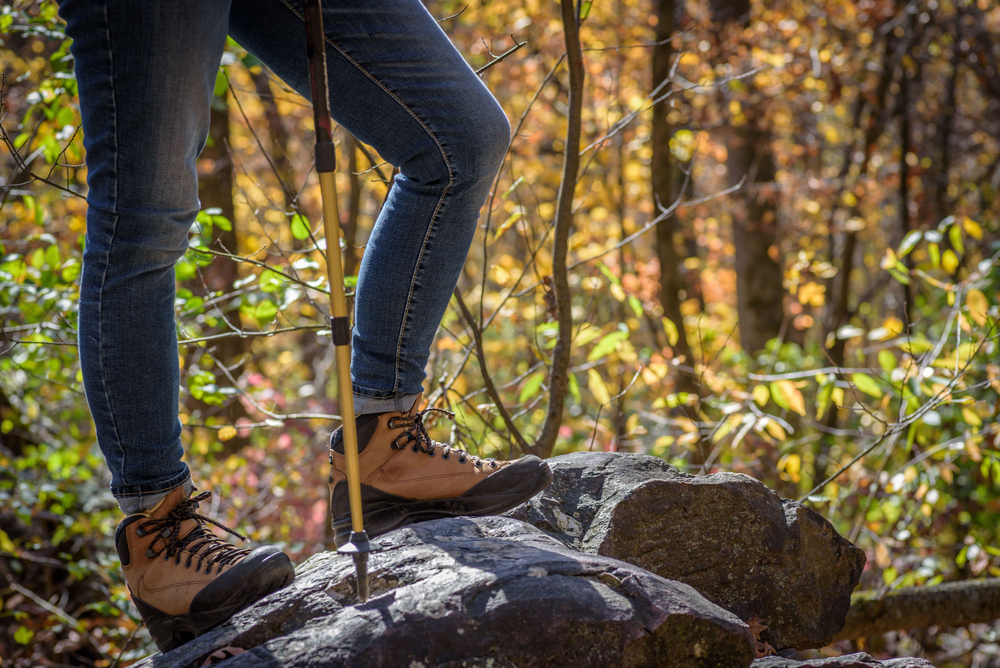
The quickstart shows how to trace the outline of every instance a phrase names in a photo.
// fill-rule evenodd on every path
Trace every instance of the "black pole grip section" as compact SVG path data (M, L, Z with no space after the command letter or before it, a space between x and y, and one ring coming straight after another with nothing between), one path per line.
M318 143L330 142L332 138L332 122L330 115L327 81L326 57L321 7L320 0L304 0L303 15L306 32L307 57L310 77L310 89L313 105L315 130Z
M348 345L350 342L350 328L349 319L346 315L342 317L331 317L330 320L332 339L335 346Z
M332 142L324 142L315 144L316 169L318 173L329 173L336 171L336 155L335 144Z

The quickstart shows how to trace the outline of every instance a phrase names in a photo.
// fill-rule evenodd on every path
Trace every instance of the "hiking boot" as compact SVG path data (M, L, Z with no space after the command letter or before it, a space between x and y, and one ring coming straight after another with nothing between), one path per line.
M551 483L552 474L547 464L537 457L529 455L512 461L479 458L462 450L430 440L423 423L424 415L437 411L453 418L453 413L435 408L417 412L417 407L422 397L418 397L410 411L363 415L356 417L364 527L369 536L373 537L408 524L447 517L493 515L509 510L543 490ZM331 505L336 544L340 546L348 540L351 530L351 521L342 433L338 428L331 437L330 460Z
M130 594L160 651L167 652L227 621L232 615L294 580L294 571L288 557L276 547L270 546L254 549L238 548L216 536L205 523L211 523L244 540L242 535L196 512L197 505L212 495L207 491L189 498L184 488L180 486L172 491L150 511L127 516L116 528L115 541Z

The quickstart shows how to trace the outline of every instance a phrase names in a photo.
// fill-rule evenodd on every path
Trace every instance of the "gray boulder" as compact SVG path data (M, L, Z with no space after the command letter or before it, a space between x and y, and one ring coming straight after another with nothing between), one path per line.
M458 518L417 524L379 537L369 562L371 599L358 605L354 593L354 565L350 559L331 552L314 556L298 568L295 582L235 616L229 623L165 655L156 655L137 663L136 667L177 668L199 667L210 654L230 645L250 650L221 662L218 666L344 667L458 668L491 666L495 668L647 666L745 668L752 662L754 641L748 627L734 615L709 602L688 585L669 581L638 567L611 558L576 552L531 526L508 518Z
M711 601L747 620L756 615L769 627L760 638L776 648L817 648L828 644L842 627L865 562L864 552L840 536L821 515L795 502L780 499L773 491L747 475L729 473L695 476L681 472L660 459L651 456L600 452L561 455L548 460L554 474L553 484L541 494L507 514L537 527L574 549L619 559L642 567L665 578L689 584Z
M801 660L782 658L772 656L758 659L752 663L752 668L935 668L932 664L921 658L897 658L880 661L875 659L866 653L856 653L838 657Z

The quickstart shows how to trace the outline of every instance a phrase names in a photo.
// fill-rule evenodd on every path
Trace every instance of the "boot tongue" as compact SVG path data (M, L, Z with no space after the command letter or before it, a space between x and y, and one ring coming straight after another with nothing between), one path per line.
M163 519L183 501L188 498L188 493L182 486L172 491L149 512L149 516L153 519ZM201 524L193 517L184 518L169 535L157 538L154 544L158 541L172 542L185 536ZM177 535L172 535L175 530ZM158 545L163 546L162 542Z
M162 519L182 501L187 498L187 493L183 486L173 490L151 509L147 514L154 519Z

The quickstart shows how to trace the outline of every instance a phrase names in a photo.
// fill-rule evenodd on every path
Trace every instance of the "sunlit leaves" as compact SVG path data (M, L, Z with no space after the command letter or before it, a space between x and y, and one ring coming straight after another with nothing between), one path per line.
M870 375L863 373L855 373L851 375L851 380L854 386L859 390L875 398L880 398L884 395L882 389L876 381Z
M600 405L604 405L610 403L611 399L610 393L603 379L596 369L588 369L588 387L596 402Z
M301 214L297 213L292 216L290 224L292 236L298 240L304 240L310 237L311 232L308 220Z
M769 387L771 396L775 403L782 408L786 410L790 410L803 416L806 416L805 403L803 394L793 381L787 380L772 381Z

